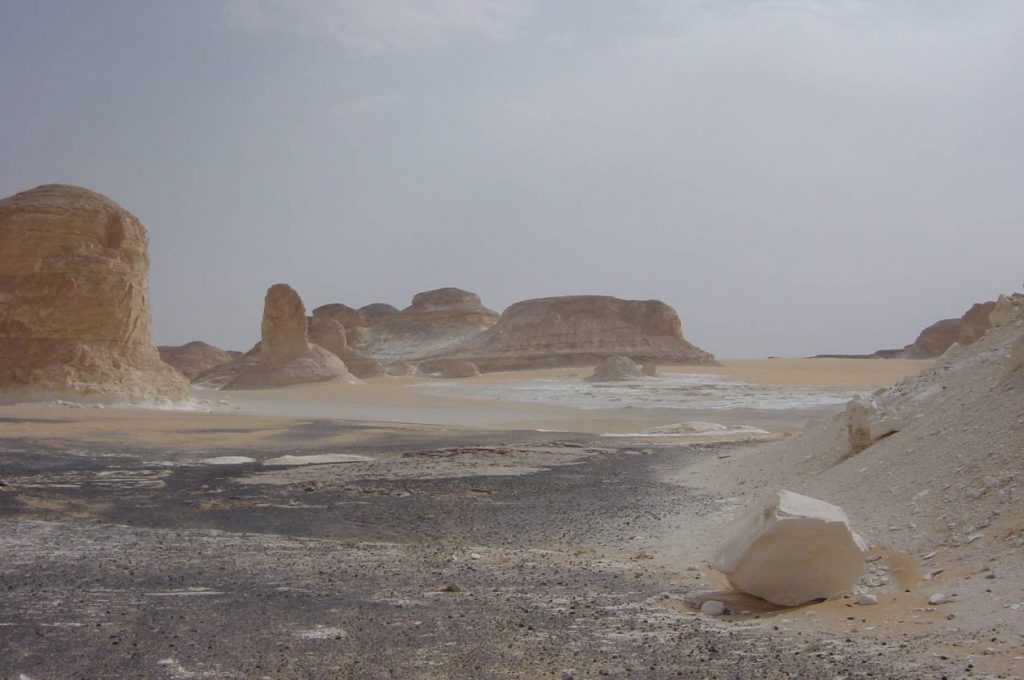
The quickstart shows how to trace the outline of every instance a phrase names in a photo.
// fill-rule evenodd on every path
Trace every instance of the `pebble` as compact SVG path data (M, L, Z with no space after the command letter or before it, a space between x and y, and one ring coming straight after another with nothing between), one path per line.
M702 604L700 609L702 613L712 616L719 616L725 613L725 605L721 601L713 600L707 600Z
M929 604L934 605L944 604L952 601L952 597L942 593L936 593L929 596L928 600Z
M857 596L856 603L859 605L874 605L878 604L878 600L877 596L870 594L866 593L862 593Z

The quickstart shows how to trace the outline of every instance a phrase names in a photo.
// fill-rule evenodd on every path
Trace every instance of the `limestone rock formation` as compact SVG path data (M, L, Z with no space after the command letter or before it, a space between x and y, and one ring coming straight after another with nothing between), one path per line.
M901 350L878 350L870 358L909 358L913 359L934 358L942 355L955 343L961 346L967 346L979 339L993 326L990 317L997 305L994 301L973 304L960 318L943 319L923 329L914 342L906 346Z
M349 371L358 378L369 378L384 375L384 368L377 360L366 356L357 350L349 346L347 342L347 331L337 319L327 316L319 316L315 315L308 320L309 340L333 353L344 362Z
M647 361L642 364L641 369L644 375L651 377L657 377L658 373L658 368L656 363L652 361Z
M671 307L659 301L625 300L608 296L587 295L543 298L519 302L507 308L495 326L447 351L446 357L472 361L483 371L594 365L608 357L627 356L637 362L655 362L665 364L715 364L714 356L685 341L679 317Z
M105 196L76 186L45 185L0 200L0 391L5 399L67 397L106 401L149 401L160 398L183 399L189 395L186 380L161 360L152 339L148 292L148 238L138 219Z
M1011 295L1000 295L989 315L989 321L992 327L1001 327L1006 325L1018 318L1024 317L1024 294L1019 293L1015 293Z
M1010 352L1010 356L1008 366L1009 371L1016 371L1024 368L1024 335L1021 335L1012 346Z
M343 362L333 353L308 341L306 312L300 296L287 284L274 284L266 294L258 358L251 353L221 368L221 374L237 371L223 387L227 389L258 389L332 380L359 382L349 372ZM199 383L213 386L209 375L200 375Z
M852 531L846 514L838 507L820 500L787 491L781 491L743 515L711 564L726 576L735 588L778 605L795 606L819 599L828 599L841 596L853 590L863 573L865 554L868 547L862 538Z
M358 309L359 313L368 321L400 313L398 309L392 305L385 303L372 303Z
M852 399L846 406L845 415L850 454L855 454L867 448L880 439L899 431L902 427L900 420L893 414L886 412L885 408L873 397L865 397Z
M164 362L178 370L190 380L206 370L231 361L236 357L230 353L219 348L201 341L193 341L180 346L158 346L159 356Z
M645 375L639 365L626 356L615 356L602 360L595 368L593 374L585 379L590 382L607 382L643 379Z
M442 288L416 294L410 306L395 314L378 315L368 319L367 340L356 343L350 337L350 345L386 364L398 361L415 361L430 357L440 357L451 348L493 326L498 321L498 314L484 307L478 295L456 288Z

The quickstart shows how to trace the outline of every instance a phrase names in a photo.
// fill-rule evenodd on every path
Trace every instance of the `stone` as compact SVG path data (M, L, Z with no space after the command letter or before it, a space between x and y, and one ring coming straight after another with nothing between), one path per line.
M396 361L388 364L385 368L386 374L390 376L402 377L416 374L417 372L414 366L404 361Z
M360 382L347 369L341 359L323 347L309 343L305 308L299 295L287 284L274 284L267 291L261 328L262 334L258 352L251 352L239 359L215 369L220 375L200 374L195 382L207 386L219 386L224 389L259 389L326 381ZM228 374L227 380L220 379L223 374Z
M369 323L376 319L394 315L399 313L399 309L387 303L372 303L361 307L358 311Z
M945 604L951 602L953 598L945 594L941 593L935 593L930 595L928 599L929 604L934 605L938 605Z
M350 345L387 365L399 361L413 362L425 359L456 358L446 356L452 348L493 326L499 317L497 313L483 306L478 295L461 289L449 287L417 293L408 307L395 314L379 314L368 319L364 337L357 342L350 339Z
M627 356L641 363L716 365L715 357L684 340L680 318L671 307L657 300L625 300L609 296L582 295L543 298L523 301L509 306L493 326L449 350L444 357L472 361L483 371L493 371L595 365L608 357Z
M859 593L856 599L856 604L860 605L865 606L877 605L879 600L877 596L869 593Z
M1020 335L1011 347L1010 355L1007 366L1010 372L1024 368L1024 335Z
M839 597L852 591L862 576L867 545L851 528L847 516L839 507L820 500L783 490L747 511L738 521L711 564L724 574L735 588L780 606L795 606L815 600Z
M989 315L989 321L992 327L1002 327L1021 317L1024 313L1024 294L1019 293L1015 293L1009 296L1005 295L999 296L992 310Z
M349 372L360 379L376 377L384 375L384 369L378 360L366 356L357 350L349 346L347 342L347 332L343 325L334 317L314 314L307 322L310 342L325 348L343 361Z
M844 415L848 435L849 449L849 454L855 454L869 447L880 439L899 431L902 426L896 417L887 415L876 400L872 397L858 397L847 403Z
M640 379L645 377L640 367L631 358L624 356L613 356L604 360L595 367L594 371L586 380L590 382L608 382Z
M113 402L150 402L167 399L178 400L189 398L187 379L161 360L152 339L148 291L149 254L147 232L137 218L109 198L77 186L45 185L0 200L0 400L20 400L64 398Z
M723 602L716 600L708 600L703 602L700 608L701 612L707 615L714 616L720 616L724 614L726 610L725 604Z
M217 366L231 361L236 358L231 353L201 341L193 341L180 346L159 346L158 351L162 360L179 371L191 380L203 372Z

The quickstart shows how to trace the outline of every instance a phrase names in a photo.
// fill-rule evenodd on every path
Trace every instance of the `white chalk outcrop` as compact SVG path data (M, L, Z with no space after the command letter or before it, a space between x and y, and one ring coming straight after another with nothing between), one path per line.
M868 547L862 538L852 531L846 514L838 507L823 501L787 491L780 491L765 502L749 510L735 525L733 534L722 547L712 563L738 589L777 605L794 606L820 599L834 598L851 592L860 580L864 567L864 557Z

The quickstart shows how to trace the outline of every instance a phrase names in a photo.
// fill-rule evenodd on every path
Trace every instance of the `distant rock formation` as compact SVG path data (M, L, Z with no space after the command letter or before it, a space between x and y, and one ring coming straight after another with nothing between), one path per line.
M613 356L602 360L595 368L593 374L585 379L590 382L609 382L640 379L646 377L640 366L627 356Z
M0 200L0 391L6 399L81 397L94 400L142 402L161 398L182 399L188 397L187 381L180 374L162 361L152 340L148 292L148 243L146 231L137 218L103 195L75 186L45 185Z
M430 357L438 357L448 350L494 325L499 317L497 313L483 306L478 295L456 288L443 288L416 294L410 306L397 313L372 316L368 319L367 337L365 341L349 343L364 353L377 359L386 365L398 361L414 361Z
M1002 327L1023 316L1024 316L1024 294L1019 293L1015 293L1011 295L1000 295L989 315L989 321L992 327Z
M231 353L201 341L193 341L180 346L161 346L157 347L161 359L166 363L179 371L191 380L201 373L216 366L229 362L236 358Z
M400 313L398 309L392 305L385 303L372 303L358 309L359 312L366 320L371 321L380 318Z
M349 371L358 378L369 378L384 375L384 367L375 359L364 355L357 350L349 346L347 342L347 332L340 322L334 318L322 315L318 317L314 314L308 321L309 340L333 353L344 362Z
M585 295L544 298L524 301L508 307L494 326L448 350L444 356L473 362L483 371L594 365L609 357L626 356L637 362L653 362L663 364L716 364L713 356L684 340L679 316L672 308L660 301L625 300L608 296Z
M214 374L204 373L196 381L212 387L226 374L234 373L223 385L223 389L258 389L332 380L357 382L340 359L331 352L308 341L306 312L300 296L287 284L275 284L267 291L261 328L262 334L258 355L252 352L230 364L214 369Z
M974 304L959 318L942 319L923 329L914 342L901 349L887 349L879 350L865 358L891 358L924 359L939 357L953 345L966 346L981 338L993 325L989 317L997 306L995 300ZM852 358L861 358L854 355Z

